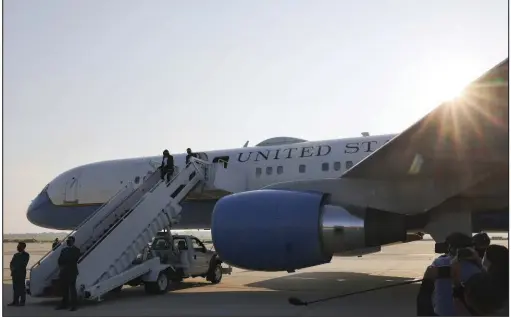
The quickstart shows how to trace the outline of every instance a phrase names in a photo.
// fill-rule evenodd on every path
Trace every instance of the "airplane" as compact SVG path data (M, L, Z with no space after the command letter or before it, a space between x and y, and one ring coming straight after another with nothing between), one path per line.
M250 148L247 143L241 148L197 153L200 159L211 162L221 162L236 178L230 183L224 179L224 187L202 188L190 194L183 204L182 219L175 229L210 228L214 245L221 258L231 265L246 269L269 271L291 271L328 262L335 255L361 255L378 251L383 245L407 242L409 233L426 232L437 242L442 242L451 231L471 233L475 227L487 228L483 221L498 231L506 230L509 204L508 181L508 63L507 59L467 87L464 98L444 103L402 133L374 136L364 133L362 137L310 142L302 139L286 137L271 138ZM106 161L80 166L63 173L50 182L33 201L26 212L30 223L48 228L71 230L104 203L126 182L138 184L157 168L160 156ZM185 154L176 154L174 158L178 172L185 164ZM496 84L495 77L504 80Z
M359 255L380 250L385 245L406 242L410 233L428 233L435 241L435 251L443 253L445 238L454 231L471 235L474 224L473 214L492 211L499 215L500 226L508 231L509 205L509 62L507 58L466 87L460 97L445 102L400 134L396 136L337 177L277 182L260 189L227 195L218 200L213 211L211 225L212 240L218 254L224 262L239 268L260 271L282 271L293 272L299 269L329 263L333 256L352 251Z
M305 140L291 137L278 137L267 139L253 147L248 147L248 141L240 148L202 152L197 153L198 157L207 161L224 162L237 171L247 176L247 187L232 190L244 191L255 190L276 182L338 177L344 172L370 153L376 150L395 135L390 134L370 137L360 137L309 142ZM139 186L159 165L162 156L102 161L73 168L59 175L47 184L37 197L31 203L27 211L27 218L32 224L49 229L64 230L72 230L112 197L124 185L130 181ZM210 229L211 214L217 200L231 192L216 187L191 193L184 202L181 222L173 228L178 229ZM173 154L176 170L180 172L185 166L186 153Z

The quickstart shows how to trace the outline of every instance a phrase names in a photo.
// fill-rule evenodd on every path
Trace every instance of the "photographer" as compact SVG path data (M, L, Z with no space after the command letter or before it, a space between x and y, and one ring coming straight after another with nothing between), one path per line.
M464 248L458 251L457 255L453 260L450 269L449 275L452 279L453 286L453 295L456 312L462 316L508 316L506 310L508 298L508 252L507 248L497 245L490 245L486 250L483 261L479 258L479 252L471 248ZM463 262L469 262L480 268L480 272L468 276L463 274Z
M453 233L447 237L446 241L447 249L447 253L435 259L430 267L426 270L423 283L417 299L417 314L420 316L451 316L456 315L456 311L453 298L453 285L457 285L468 280L473 275L482 271L481 261L476 253L471 247L473 244L472 238L462 233Z
M477 251L480 258L482 259L484 255L486 250L489 246L491 242L489 237L487 233L481 232L476 234L473 237L473 242L475 250Z

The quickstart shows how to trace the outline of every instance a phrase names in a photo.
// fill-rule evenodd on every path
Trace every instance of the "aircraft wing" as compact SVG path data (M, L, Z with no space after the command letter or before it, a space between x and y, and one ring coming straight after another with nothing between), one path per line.
M332 202L339 204L350 204L406 214L418 214L447 202L457 206L467 204L472 210L506 208L509 201L509 163L508 110L509 105L508 76L509 63L506 59L466 87L463 97L441 105L345 173L338 179L308 180L275 184L267 188L280 188L315 191L330 193Z
M467 86L463 97L441 105L345 173L342 177L386 180L406 178L427 178L431 177L450 178L463 174L470 174L481 169L496 168L507 169L509 160L508 146L509 142L508 121L509 98L508 89L508 59L507 59Z

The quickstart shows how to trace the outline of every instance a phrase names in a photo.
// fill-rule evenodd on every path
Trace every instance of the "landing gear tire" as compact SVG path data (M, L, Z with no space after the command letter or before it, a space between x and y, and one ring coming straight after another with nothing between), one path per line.
M162 271L163 272L160 272L156 281L157 282L148 282L144 284L144 286L146 293L151 294L164 294L169 290L170 282L169 284L169 279L166 273Z
M209 271L207 275L207 280L211 282L213 284L217 284L221 281L223 276L221 264L215 264L211 266Z

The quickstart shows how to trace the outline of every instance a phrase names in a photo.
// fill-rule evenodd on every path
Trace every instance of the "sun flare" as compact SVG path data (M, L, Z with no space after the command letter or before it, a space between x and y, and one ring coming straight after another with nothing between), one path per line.
M463 92L466 86L474 79L469 72L458 69L450 68L441 73L437 73L433 78L428 79L428 91L431 91L432 97L436 102L441 103L458 98L463 96Z
M422 103L429 106L431 110L443 103L464 97L464 89L476 78L481 74L481 70L478 64L473 61L465 60L458 58L433 58L420 66L419 77L417 81L421 87Z

